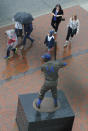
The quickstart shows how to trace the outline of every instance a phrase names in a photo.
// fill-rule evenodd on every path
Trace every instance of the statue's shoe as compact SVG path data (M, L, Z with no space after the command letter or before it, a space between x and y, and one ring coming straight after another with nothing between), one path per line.
M39 110L40 108L40 104L39 106L36 102L36 106Z
M56 102L54 105L55 109L58 105Z

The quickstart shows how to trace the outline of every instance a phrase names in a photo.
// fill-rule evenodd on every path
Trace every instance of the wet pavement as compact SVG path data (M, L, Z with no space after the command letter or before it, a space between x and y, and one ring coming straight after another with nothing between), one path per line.
M27 45L25 51L22 51L18 50L18 54L12 57L11 59L7 61L2 58L5 56L6 50L6 38L5 33L4 35L5 30L10 29L14 27L14 25L9 26L1 28L0 31L0 85L0 131L18 131L18 129L15 121L17 105L18 95L28 93L39 92L40 89L44 81L44 79L43 75L40 70L42 63L40 59L41 55L48 51L47 50L43 42L46 34L51 28L50 24L51 20L51 16L52 15L48 14L39 17L35 19L33 23L34 27L34 32L33 30L32 37L35 38L35 41L30 49L30 43L31 42L27 41ZM88 32L87 25L88 25L87 21L84 21L85 18L88 19L88 12L78 6L74 6L76 7L69 8L64 10L65 14L66 21L61 23L56 37L57 43L57 59L62 59L69 64L66 68L60 70L60 80L58 84L58 88L62 89L67 97L76 115L74 124L73 129L72 131L88 131L88 100L87 102L88 96L88 43L88 35L87 37ZM74 13L74 10L76 12L79 17L81 26L80 27L80 31L77 37L76 37L72 40L72 44L67 48L64 49L63 47L66 35L67 28L67 24L70 16ZM19 42L20 44L20 39Z

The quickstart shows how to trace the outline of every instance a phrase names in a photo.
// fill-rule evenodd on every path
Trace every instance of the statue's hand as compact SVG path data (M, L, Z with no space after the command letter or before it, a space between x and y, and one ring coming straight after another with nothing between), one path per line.
M64 66L67 66L67 64L68 63L64 62Z

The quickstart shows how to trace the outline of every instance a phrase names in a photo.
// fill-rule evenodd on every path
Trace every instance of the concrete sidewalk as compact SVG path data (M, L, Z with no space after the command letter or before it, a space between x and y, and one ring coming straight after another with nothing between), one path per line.
M81 6L86 9L88 9L88 1L86 0L24 0L26 1L22 0L14 0L16 1L10 0L1 0L0 3L0 26L4 26L10 24L12 24L12 19L14 15L15 13L16 15L16 12L24 11L26 12L30 12L33 16L35 18L42 15L46 14L52 11L52 10L55 6L55 5L59 3L61 4L63 9L77 5Z
M51 15L47 14L39 17L34 20L34 30L31 36L35 38L35 41L32 47L25 50L22 55L19 49L18 53L19 54L13 57L8 61L4 60L3 58L6 52L6 38L4 32L8 29L13 28L14 25L5 27L0 29L0 82L0 131L18 131L15 120L17 107L18 95L21 94L36 92L40 92L39 91L44 81L44 79L43 75L40 70L40 67L42 64L40 60L41 55L48 51L47 50L43 42L46 34L51 28L50 24L51 20ZM76 115L75 121L74 123L73 130L71 131L88 131L88 78L88 35L87 37L88 32L87 25L88 25L87 21L84 21L85 18L88 19L88 12L78 6L74 6L76 7L69 8L64 10L65 14L66 21L61 23L57 35L56 40L57 38L57 59L62 59L68 63L68 66L65 68L60 70L60 81L58 84L58 88L62 89L67 97ZM80 31L77 37L74 37L73 42L72 40L72 45L65 49L63 47L66 35L67 29L67 25L69 18L74 12L75 11L79 17L81 25L80 27ZM31 42L27 41L27 46L29 46Z

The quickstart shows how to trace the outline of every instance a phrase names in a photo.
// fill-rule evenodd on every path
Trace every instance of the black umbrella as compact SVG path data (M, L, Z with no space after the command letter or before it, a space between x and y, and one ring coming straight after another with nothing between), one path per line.
M28 24L32 22L34 20L31 14L24 12L19 12L14 15L14 20L20 22L22 24Z

